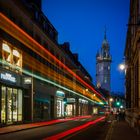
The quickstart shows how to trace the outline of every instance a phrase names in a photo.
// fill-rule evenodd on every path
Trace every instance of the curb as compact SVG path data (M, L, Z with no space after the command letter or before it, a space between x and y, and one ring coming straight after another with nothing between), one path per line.
M37 126L28 128L18 129L20 130L15 130L7 132L0 133L0 135L2 135L12 133L21 131L26 130L37 128L47 126L53 125L61 123L64 123L66 121L62 122L58 122L54 124L49 124ZM70 119L70 121L71 121L71 120Z
M114 127L116 120L113 120L107 134L105 140L111 140Z

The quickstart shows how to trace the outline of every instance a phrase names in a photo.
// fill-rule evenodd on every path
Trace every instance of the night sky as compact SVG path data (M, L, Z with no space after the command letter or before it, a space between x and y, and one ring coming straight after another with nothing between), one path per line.
M120 92L124 92L124 73L119 71L118 66L120 63L124 61L123 57L124 52L126 37L127 26L129 13L129 0L43 0L42 8L44 13L59 33L58 37L58 41L60 44L64 42L69 42L70 44L71 52L79 54L79 60L93 78L93 82L95 85L96 63L96 56L97 50L99 50L102 44L104 33L105 25L107 29L107 39L110 45L110 52L112 56L111 73L111 91Z

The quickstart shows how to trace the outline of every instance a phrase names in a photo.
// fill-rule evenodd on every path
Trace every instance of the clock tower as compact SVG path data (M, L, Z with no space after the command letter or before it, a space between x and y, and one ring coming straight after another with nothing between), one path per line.
M100 86L102 88L109 91L110 94L111 86L110 82L111 77L110 73L111 69L111 63L112 59L110 53L110 48L109 44L107 40L106 34L106 30L105 29L104 37L100 51L97 52L96 57L96 83L98 87Z

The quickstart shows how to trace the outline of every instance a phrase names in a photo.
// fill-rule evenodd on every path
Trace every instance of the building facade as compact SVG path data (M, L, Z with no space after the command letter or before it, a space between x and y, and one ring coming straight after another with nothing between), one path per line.
M105 30L104 38L101 49L98 53L97 51L96 58L96 81L97 87L100 87L110 92L110 87L111 87L110 83L111 75L110 76L111 63L112 59L111 61L110 49L109 44L106 37L106 32Z
M0 1L0 5L1 9L0 14L0 125L18 123L23 123L27 121L39 121L65 117L66 116L75 116L92 114L92 109L95 104L102 104L107 101L99 92L95 90L91 77L85 69L78 60L78 56L70 51L68 43L58 44L58 34L56 30L47 18L41 11L41 1L33 0L8 0L4 1Z
M130 0L130 9L128 26L126 42L125 53L126 72L126 102L127 108L140 108L140 26L139 28L140 22L140 1L138 0L132 1L134 0Z
M126 115L126 120L131 126L135 128L136 131L139 135L140 122L139 124L140 116L140 1L138 0L132 1L134 0L130 0L130 9L128 25L126 40L126 44L124 53L125 57L125 63L126 67L125 71L126 75L125 74L126 83L125 81L126 91L126 108L127 106Z

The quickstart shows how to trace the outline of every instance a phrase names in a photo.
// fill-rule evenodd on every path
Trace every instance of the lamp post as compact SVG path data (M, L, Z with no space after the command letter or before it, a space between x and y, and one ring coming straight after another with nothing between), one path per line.
M112 98L113 97L109 98L109 106L111 112L112 109L112 102L115 100Z

